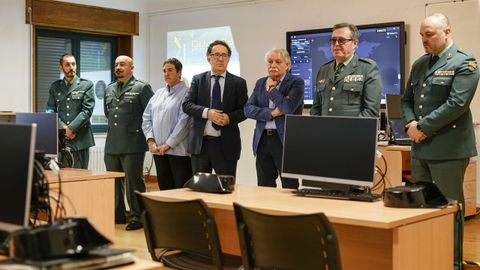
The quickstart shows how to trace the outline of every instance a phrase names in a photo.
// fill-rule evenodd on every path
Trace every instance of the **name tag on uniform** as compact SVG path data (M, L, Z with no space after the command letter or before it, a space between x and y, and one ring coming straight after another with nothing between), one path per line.
M436 70L434 73L435 76L453 76L455 75L455 71L453 70Z
M138 92L126 92L125 95L128 96L135 96L141 94Z
M111 92L107 92L106 95L107 97L112 96L113 96L113 93Z
M360 74L356 75L349 75L344 78L344 82L363 82L364 80L364 76L363 74Z

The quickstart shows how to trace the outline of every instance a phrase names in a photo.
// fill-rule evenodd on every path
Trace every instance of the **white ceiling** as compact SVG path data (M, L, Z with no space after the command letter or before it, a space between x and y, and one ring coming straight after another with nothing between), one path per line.
M248 4L267 1L265 0L139 0L144 2L145 13L164 13L179 12L187 10L194 10L207 8L216 6L221 5L235 5Z

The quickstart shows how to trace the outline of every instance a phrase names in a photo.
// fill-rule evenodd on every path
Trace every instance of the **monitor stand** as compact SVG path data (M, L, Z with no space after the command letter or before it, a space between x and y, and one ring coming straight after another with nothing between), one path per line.
M307 180L302 180L301 183L302 183L302 187L311 188L316 188L335 191L338 191L342 193L353 193L357 194L366 193L371 193L371 190L369 186L352 185L333 183L317 181Z

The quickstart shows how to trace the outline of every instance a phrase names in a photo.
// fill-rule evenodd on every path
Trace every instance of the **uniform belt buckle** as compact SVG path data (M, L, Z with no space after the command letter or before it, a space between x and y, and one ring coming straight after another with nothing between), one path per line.
M265 130L267 135L270 136L275 135L277 131L274 129L267 129Z

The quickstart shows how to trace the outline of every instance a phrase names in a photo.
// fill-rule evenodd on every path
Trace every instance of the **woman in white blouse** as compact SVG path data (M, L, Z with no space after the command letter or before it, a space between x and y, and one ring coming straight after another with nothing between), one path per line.
M182 68L182 64L177 58L169 58L163 64L163 69L164 79L167 84L165 88L158 89L150 100L144 112L142 128L148 143L149 150L153 155L156 167L157 179L160 190L163 190L183 187L183 184L192 177L192 171L190 154L187 152L188 136L192 122L191 118L182 111L182 102L188 91L188 87L184 81L181 81Z

